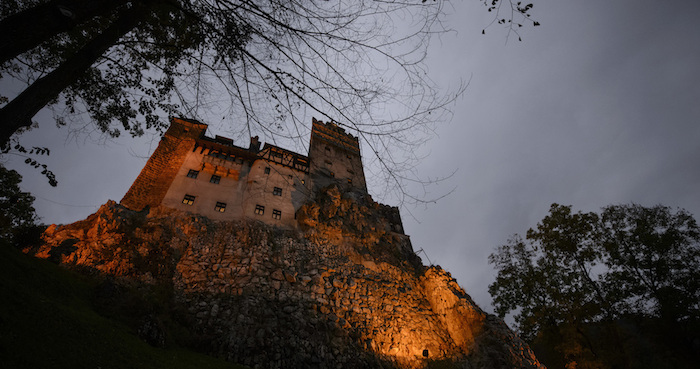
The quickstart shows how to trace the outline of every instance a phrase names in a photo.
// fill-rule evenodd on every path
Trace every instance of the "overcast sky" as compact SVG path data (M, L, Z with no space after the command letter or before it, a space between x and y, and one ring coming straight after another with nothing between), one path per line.
M487 261L488 255L514 233L523 234L545 216L551 203L573 205L575 211L595 211L608 204L633 202L648 206L660 204L684 208L697 216L700 210L700 1L605 0L567 1L534 0L533 16L543 25L523 30L521 43L515 35L506 42L506 33L496 25L481 31L491 20L478 1L457 2L446 22L457 31L435 40L428 61L432 78L447 89L460 78L472 81L465 95L455 104L453 121L440 126L429 146L430 155L421 163L421 172L430 177L457 172L442 188L446 192L455 187L453 194L433 205L410 209L416 219L404 214L404 224L416 250L424 249L431 261L448 270L484 310L493 311L487 289L495 274ZM67 223L85 218L109 199L119 201L138 174L159 139L152 137L96 143L88 139L67 140L65 131L56 130L46 123L41 128L25 135L23 144L49 146L53 153L45 160L57 175L59 186L52 189L43 178L16 159L6 164L24 174L23 188L38 197L35 205L45 223ZM46 113L38 115L38 121L48 122Z

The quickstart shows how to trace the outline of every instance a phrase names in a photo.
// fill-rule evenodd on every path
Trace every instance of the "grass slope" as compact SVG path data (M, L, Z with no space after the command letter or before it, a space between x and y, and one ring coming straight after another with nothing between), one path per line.
M93 310L90 299L94 284L83 277L48 262L27 256L0 242L0 366L4 368L90 368L94 369L125 368L243 368L230 363L184 349L172 348L164 349L154 348L137 338L126 325L103 317Z

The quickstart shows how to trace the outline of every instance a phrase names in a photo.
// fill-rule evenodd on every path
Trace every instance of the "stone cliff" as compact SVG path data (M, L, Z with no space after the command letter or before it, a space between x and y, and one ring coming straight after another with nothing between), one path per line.
M303 206L296 214L300 230L283 230L252 221L223 222L160 207L136 213L110 201L85 220L61 227L51 226L44 234L45 243L36 256L52 259L65 265L113 277L119 283L168 286L171 291L168 303L182 310L182 316L199 340L199 347L216 356L253 367L276 368L417 368L429 366L472 368L542 368L530 349L497 318L483 312L448 273L438 267L425 267L414 253L407 236L392 231L385 216L386 208L357 193L341 194L335 186L318 194L316 201ZM164 337L156 323L156 344L164 344Z

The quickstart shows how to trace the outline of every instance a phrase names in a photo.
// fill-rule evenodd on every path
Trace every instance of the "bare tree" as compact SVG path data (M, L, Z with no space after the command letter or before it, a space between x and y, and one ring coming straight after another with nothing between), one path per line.
M394 189L402 201L420 199L405 192L407 181L421 181L412 171L418 158L414 149L428 137L435 124L448 117L450 104L466 88L464 83L443 94L429 78L423 62L432 36L448 31L442 25L444 1L392 0L323 1L277 0L10 0L0 5L0 31L12 36L0 42L0 74L25 82L27 87L0 109L0 143L7 145L12 134L30 125L32 117L46 105L53 106L57 122L63 125L86 116L103 132L116 137L123 131L138 136L150 129L161 130L167 123L167 115L180 115L208 122L226 122L235 135L261 134L272 141L308 137L310 114L336 122L362 138L390 189ZM530 7L510 4L524 20ZM491 12L499 0L485 2Z

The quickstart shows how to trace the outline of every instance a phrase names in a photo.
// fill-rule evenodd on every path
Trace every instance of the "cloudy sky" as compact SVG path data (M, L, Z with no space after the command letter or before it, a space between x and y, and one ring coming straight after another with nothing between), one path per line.
M420 172L431 177L457 172L435 192L454 190L448 197L428 206L409 209L414 217L404 215L404 224L416 250L423 249L432 262L447 268L482 308L492 310L487 288L495 276L487 261L488 255L514 233L523 233L545 216L551 203L573 205L575 210L594 211L607 204L635 202L647 206L658 204L684 208L698 216L700 212L700 2L689 0L654 1L648 0L582 0L576 1L534 0L533 16L543 25L522 31L522 43L495 25L481 32L491 19L479 1L456 1L446 23L456 31L434 41L428 60L431 77L444 88L454 87L457 79L471 80L469 88L455 105L453 121L438 127L437 136L429 144L430 155L422 162ZM158 137L101 142L86 138L66 139L67 131L54 130L49 122L21 139L27 145L47 145L53 152L46 160L58 177L59 187L51 188L41 176L12 157L7 165L20 171L25 177L23 188L36 194L36 208L46 223L67 223L85 218L110 198L119 202L157 144ZM39 114L38 121L48 121L46 114Z

